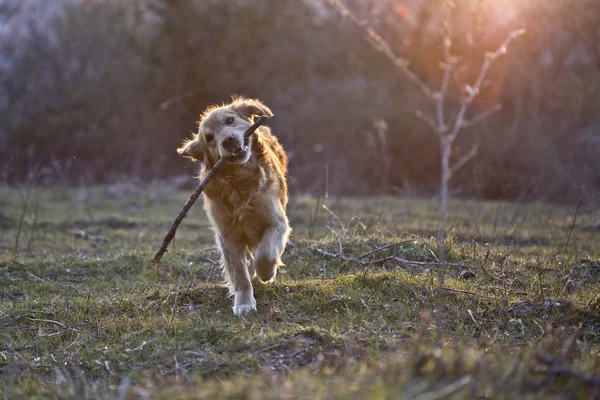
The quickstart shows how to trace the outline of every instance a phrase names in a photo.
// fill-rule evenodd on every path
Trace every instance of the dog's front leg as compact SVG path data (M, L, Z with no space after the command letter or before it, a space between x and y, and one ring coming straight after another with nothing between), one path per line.
M233 311L235 315L240 316L246 315L256 309L256 302L253 295L253 290L247 265L250 261L247 257L247 250L246 246L235 243L222 236L218 236L217 239L218 244L221 249L223 257L223 266L226 279L230 290L230 294L234 297Z
M278 268L282 265L281 257L284 251L290 232L289 224L282 207L277 207L279 208L272 223L265 231L255 252L254 259L254 266L256 273L263 282L272 282L275 280Z

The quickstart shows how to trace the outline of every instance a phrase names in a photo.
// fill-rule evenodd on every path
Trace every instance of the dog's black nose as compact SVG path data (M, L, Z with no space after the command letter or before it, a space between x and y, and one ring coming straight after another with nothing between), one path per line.
M223 148L233 153L235 153L241 146L239 142L232 136L228 136L230 137L225 138L222 143Z

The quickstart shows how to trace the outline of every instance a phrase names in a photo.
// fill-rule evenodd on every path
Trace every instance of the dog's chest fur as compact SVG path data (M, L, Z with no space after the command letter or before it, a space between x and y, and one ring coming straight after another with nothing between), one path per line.
M204 192L205 196L214 201L227 210L230 218L240 221L245 217L252 215L256 210L259 200L265 189L268 184L268 179L263 168L255 163L251 163L251 165L226 165L206 188Z

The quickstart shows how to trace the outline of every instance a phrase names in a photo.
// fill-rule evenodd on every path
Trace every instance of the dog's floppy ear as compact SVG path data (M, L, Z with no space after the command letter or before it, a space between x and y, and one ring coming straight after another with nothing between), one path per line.
M194 138L186 139L180 148L178 148L177 151L181 156L189 158L195 161L202 161L204 157L204 150L200 138L197 136L192 137Z
M245 99L241 98L235 99L234 97L233 107L236 112L243 118L248 120L253 116L260 116L264 115L270 118L274 115L271 110L265 105L261 101L254 99Z

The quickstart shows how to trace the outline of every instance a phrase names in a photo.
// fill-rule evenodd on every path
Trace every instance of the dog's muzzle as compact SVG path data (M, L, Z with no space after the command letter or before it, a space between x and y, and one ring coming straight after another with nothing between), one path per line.
M222 147L229 152L234 156L238 156L240 154L244 151L244 145L234 137L232 136L228 136L230 137L225 138L222 143Z

